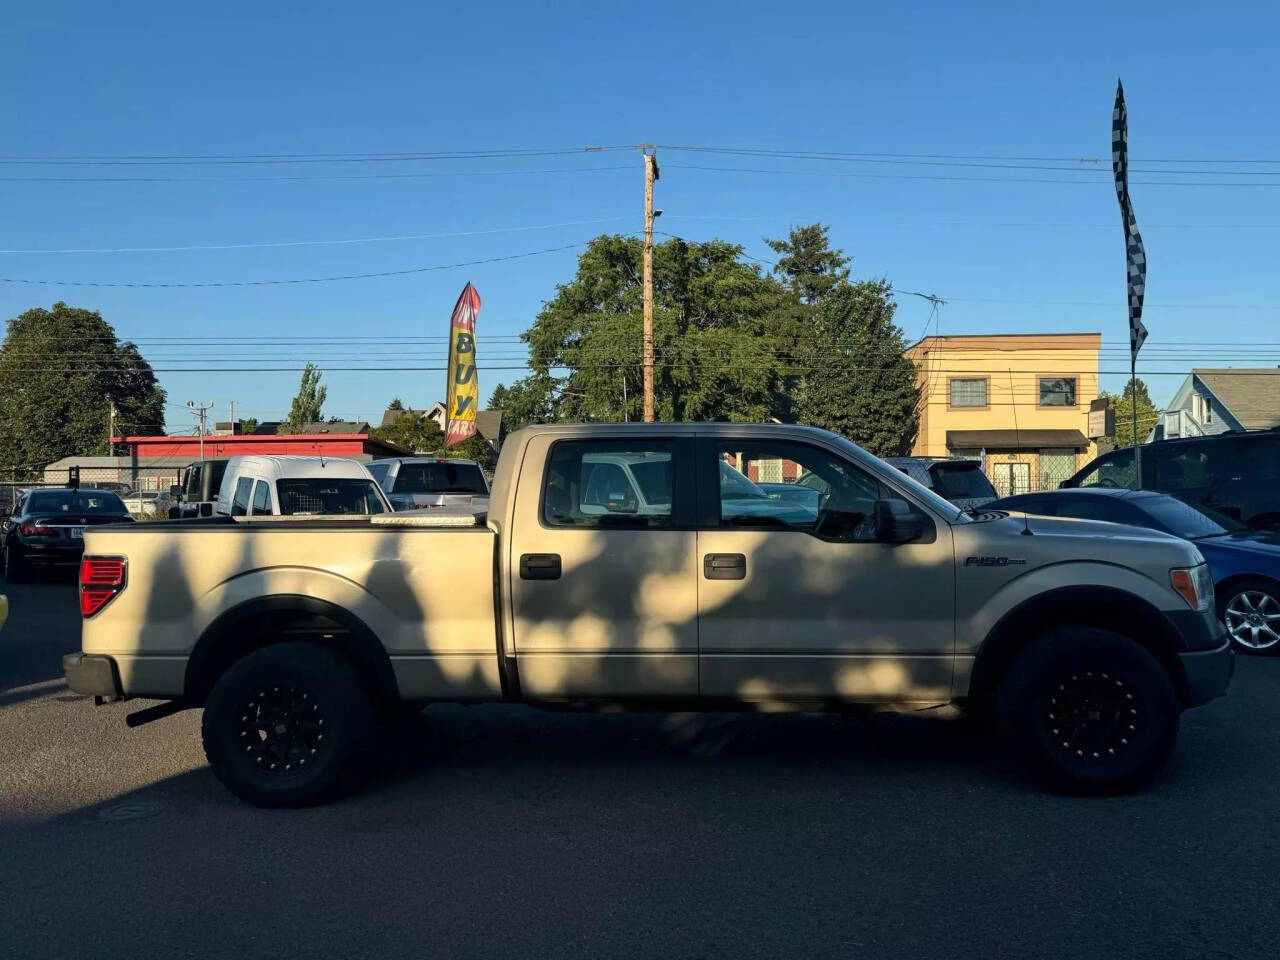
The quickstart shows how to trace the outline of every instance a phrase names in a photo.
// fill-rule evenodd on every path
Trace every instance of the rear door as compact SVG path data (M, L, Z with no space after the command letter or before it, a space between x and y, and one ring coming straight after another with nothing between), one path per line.
M701 695L758 701L819 699L939 702L949 698L953 670L955 579L950 526L920 510L927 533L917 541L903 544L878 543L874 517L876 500L905 498L843 455L805 441L706 438L699 441L697 465L699 478L698 589ZM817 493L811 502L762 500L745 492L764 463L780 463L783 477L800 477Z
M698 648L696 535L693 523L692 440L646 430L629 439L592 440L534 436L525 451L525 463L543 464L541 472L522 471L515 494L506 562L512 599L513 639L522 693L530 698L689 698L698 693Z

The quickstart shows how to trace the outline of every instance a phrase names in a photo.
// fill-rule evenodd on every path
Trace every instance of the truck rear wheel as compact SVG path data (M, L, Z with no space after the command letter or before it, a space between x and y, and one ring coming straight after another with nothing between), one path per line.
M1056 630L1036 640L1016 658L1001 690L998 707L1001 730L1016 752L1056 788L1075 793L1110 793L1130 790L1147 781L1168 760L1176 740L1181 708L1170 676L1148 650L1122 635L1104 629L1076 627Z
M374 729L374 710L355 666L339 654L313 643L291 642L261 648L237 661L217 680L209 696L202 721L202 737L206 756L216 776L237 796L259 807L293 807L325 801L360 765Z

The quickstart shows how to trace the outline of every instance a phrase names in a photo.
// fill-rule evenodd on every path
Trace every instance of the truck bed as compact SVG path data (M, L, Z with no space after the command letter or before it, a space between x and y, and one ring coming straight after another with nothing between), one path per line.
M501 697L494 612L495 534L468 516L464 526L443 516L386 517L254 518L221 517L115 526L86 531L85 554L126 556L126 587L108 606L109 621L98 615L84 621L83 652L108 654L116 660L125 689L156 696L181 696L188 657L219 616L266 597L302 597L349 612L387 647L401 697L408 699L485 699Z

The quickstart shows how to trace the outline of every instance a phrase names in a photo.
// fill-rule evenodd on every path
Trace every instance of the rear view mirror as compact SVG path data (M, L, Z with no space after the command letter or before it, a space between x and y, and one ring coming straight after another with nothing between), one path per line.
M169 486L169 496L175 501L181 501L183 491L181 486L175 484Z
M920 539L924 530L923 521L917 510L905 501L896 499L880 499L875 502L875 521L876 537L878 541L888 543L905 543Z

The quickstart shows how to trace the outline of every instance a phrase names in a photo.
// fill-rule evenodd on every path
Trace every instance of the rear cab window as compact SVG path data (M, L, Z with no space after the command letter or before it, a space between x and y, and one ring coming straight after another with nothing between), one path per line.
M397 494L439 494L454 493L480 495L488 495L489 489L482 470L475 463L453 463L446 461L410 462L402 463L395 478L393 492Z

